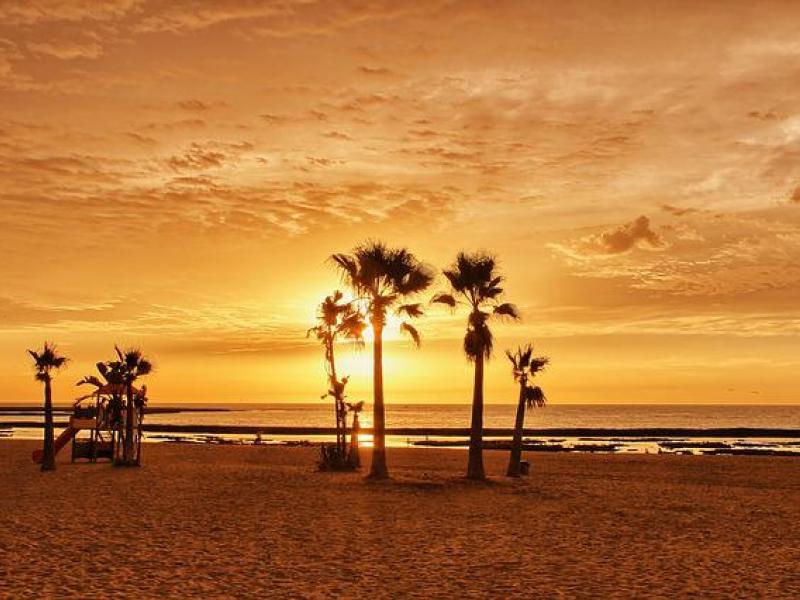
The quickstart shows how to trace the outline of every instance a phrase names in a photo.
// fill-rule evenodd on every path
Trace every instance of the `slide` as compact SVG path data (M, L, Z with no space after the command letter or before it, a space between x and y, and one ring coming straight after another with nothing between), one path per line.
M55 451L56 455L68 442L72 440L79 430L79 429L68 426L55 440ZM40 464L43 458L43 450L39 449L32 452L32 458L35 463Z

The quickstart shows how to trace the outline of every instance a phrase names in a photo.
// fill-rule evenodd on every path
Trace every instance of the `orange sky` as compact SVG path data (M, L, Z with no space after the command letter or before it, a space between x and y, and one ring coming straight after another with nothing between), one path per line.
M325 258L371 236L406 245L433 266L445 266L461 248L496 252L508 277L508 298L522 309L523 323L497 327L499 351L532 338L553 362L541 381L553 402L797 403L800 327L800 5L793 2L627 2L312 2L85 0L4 0L0 10L0 401L39 400L24 350L52 339L75 361L56 385L57 401L74 396L72 385L117 343L140 344L158 365L150 386L155 401L316 401L324 388L320 351L303 337L318 301L338 283ZM464 317L435 307L419 324L425 340L420 352L393 341L387 353L387 401L469 401L470 369L459 349ZM498 354L488 372L487 400L511 403L515 398L506 359ZM344 350L354 399L369 397L369 353Z

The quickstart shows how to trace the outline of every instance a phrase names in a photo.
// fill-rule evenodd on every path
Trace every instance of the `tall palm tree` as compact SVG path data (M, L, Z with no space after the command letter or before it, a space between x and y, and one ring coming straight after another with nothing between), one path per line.
M373 452L369 477L388 478L385 444L385 415L382 360L383 352L383 332L390 311L411 318L420 317L423 313L420 303L401 304L402 301L428 288L434 279L434 272L405 248L390 248L381 242L369 241L356 247L351 254L333 254L330 259L339 269L345 282L351 287L357 300L363 304L366 317L370 322L374 333L373 352ZM418 347L420 343L419 332L411 325L403 320L400 326L401 331L408 333Z
M524 347L518 347L515 353L506 350L506 354L512 364L514 380L519 384L519 394L512 445L507 473L508 477L520 477L520 469L524 420L526 408L543 407L547 400L540 386L531 386L528 381L545 368L549 361L547 357L533 357L533 344L528 344Z
M343 302L343 294L337 290L331 295L326 297L320 305L317 315L318 324L307 331L307 336L314 335L324 346L326 368L328 375L329 389L323 398L329 396L334 399L336 422L336 438L337 456L343 463L346 458L346 421L345 386L350 378L346 377L338 378L334 351L337 339L341 337L354 340L358 344L363 344L363 333L367 325L362 315L353 302Z
M498 274L496 258L483 252L468 254L462 251L458 254L455 263L442 271L450 285L450 293L441 293L434 296L431 302L438 302L454 308L460 304L467 306L469 312L463 345L466 357L475 364L467 478L481 480L485 478L482 452L484 397L484 362L491 357L493 346L493 336L487 322L494 316L519 319L517 307L509 303L501 303L503 277Z
M44 383L44 433L43 454L41 466L41 471L50 471L56 469L52 397L51 385L53 373L61 368L68 362L67 358L59 355L56 347L51 343L45 342L42 349L38 351L28 350L34 361L35 379Z
M153 369L152 363L146 359L139 348L131 348L123 351L115 345L115 351L119 360L108 364L113 368L117 366L121 369L123 382L125 387L126 401L125 432L123 439L123 456L120 464L126 466L138 466L137 455L134 448L134 414L138 412L135 407L136 395L134 389L134 384L138 379L151 373Z

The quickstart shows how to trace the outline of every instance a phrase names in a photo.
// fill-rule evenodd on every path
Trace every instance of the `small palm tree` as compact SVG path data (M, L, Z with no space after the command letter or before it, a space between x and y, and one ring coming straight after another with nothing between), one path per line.
M370 241L356 247L351 254L333 254L330 259L340 271L345 282L351 287L357 300L363 305L365 314L372 327L374 336L373 349L373 452L369 477L388 478L385 444L385 414L383 380L383 333L389 312L411 318L420 317L423 313L420 303L400 304L401 301L427 289L435 278L433 272L405 248L390 248L380 242ZM418 347L420 343L420 336L417 330L404 320L400 326L401 331L409 334Z
M323 399L329 396L334 399L336 422L336 437L337 457L343 462L346 454L346 422L345 387L349 379L348 377L338 378L334 351L337 339L341 337L354 340L358 344L363 344L363 334L367 325L361 313L352 302L343 302L343 294L337 290L333 295L327 296L320 305L317 317L318 324L307 331L307 336L314 335L324 346L326 368L328 376L329 388Z
M61 368L68 362L67 358L59 355L56 347L51 343L45 342L42 349L38 351L28 350L34 361L35 379L44 383L44 437L41 470L46 471L55 470L56 466L55 459L55 448L51 384L53 373Z
M545 368L549 361L547 357L533 357L533 347L531 343L523 347L519 347L515 353L506 350L506 354L512 364L514 380L519 384L519 394L514 431L509 463L506 476L513 477L519 477L521 460L524 419L526 408L543 407L547 401L541 387L529 385L529 380Z
M104 419L110 428L116 431L120 440L124 438L122 412L123 398L125 391L124 372L122 363L118 361L96 362L96 367L103 380L94 375L86 376L75 385L91 385L95 387L95 391L91 395L105 396L105 409L106 415ZM90 397L85 395L81 400Z
M461 251L452 265L442 271L450 285L450 293L441 293L434 296L432 302L442 303L453 308L460 304L466 305L469 311L466 333L464 339L464 351L468 359L475 363L467 479L481 480L485 478L482 451L484 401L484 361L490 358L493 350L493 336L487 322L494 316L519 319L517 307L509 303L501 303L503 277L498 274L496 258L480 251L471 255Z
M360 468L360 463L359 440L358 438L360 430L359 413L364 409L364 402L360 401L355 403L346 403L346 409L353 414L351 430L351 439L348 457L349 464L354 468Z
M139 466L138 451L134 449L134 415L138 414L142 409L136 410L137 396L134 390L134 384L138 379L151 373L153 369L152 363L146 359L140 349L132 348L122 351L118 346L114 347L119 361L112 361L106 364L106 373L113 372L118 369L125 391L126 400L125 425L123 440L123 455L120 464L124 466ZM141 425L141 415L138 415L137 424Z

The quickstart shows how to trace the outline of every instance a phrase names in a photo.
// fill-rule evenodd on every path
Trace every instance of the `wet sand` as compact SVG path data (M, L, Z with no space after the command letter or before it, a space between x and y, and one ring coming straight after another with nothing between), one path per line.
M495 476L489 484L470 484L460 478L466 456L463 450L418 448L389 450L394 481L368 484L360 475L315 472L316 448L145 445L142 469L116 469L104 464L69 464L66 451L55 473L41 474L28 458L35 442L0 441L0 598L21 598L350 597L354 598L553 597L723 597L800 598L800 459L779 457L531 454L533 475L515 482L501 477L507 456L501 452L486 452L487 470Z

